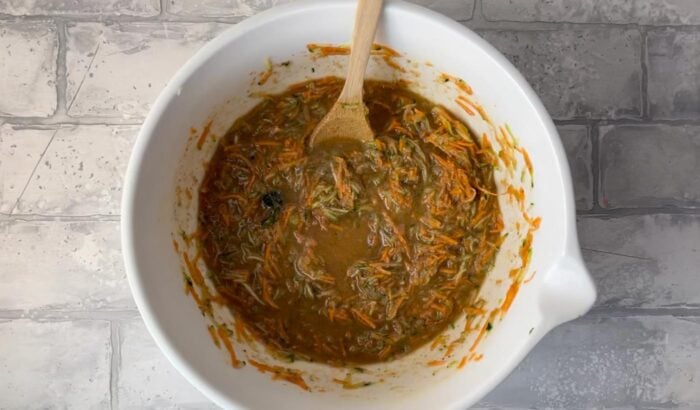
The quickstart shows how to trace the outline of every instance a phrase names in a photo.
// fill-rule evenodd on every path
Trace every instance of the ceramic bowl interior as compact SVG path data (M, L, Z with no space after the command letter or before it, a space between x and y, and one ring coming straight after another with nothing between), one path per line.
M257 361L301 372L312 391L307 392L291 384L273 380L250 365L238 370L230 365L227 352L214 346L206 326L235 326L235 318L221 305L204 318L190 296L184 293L181 272L188 272L182 254L194 259L195 244L182 238L196 229L197 189L217 142L236 119L258 103L260 93L280 92L293 83L330 75L343 76L347 56L322 57L308 49L307 44L343 44L350 38L355 2L340 0L328 0L320 2L300 2L270 10L239 24L208 44L174 77L155 104L142 129L129 165L123 199L123 245L128 277L142 316L161 349L184 375L215 402L225 407L286 408L432 408L463 407L475 402L504 378L548 330L589 310L596 292L581 260L576 237L570 174L559 138L544 107L517 71L494 49L469 30L443 16L414 5L388 1L376 40L400 53L389 66L380 54L371 59L367 77L388 80L405 79L414 91L446 107L467 122L473 134L488 139L497 152L504 151L514 159L512 165L501 164L495 172L507 236L495 264L478 296L484 301L484 313L470 324L475 330L463 336L465 317L445 332L445 345L431 349L429 345L403 358L388 363L366 366L361 374L350 374L353 382L372 382L370 386L355 390L344 389L332 379L347 379L349 370L304 362L289 363L276 357L254 342L237 341L234 346L240 359ZM470 95L450 81L445 83L443 73L463 79L473 91ZM522 267L522 245L532 238L531 261ZM523 192L523 202L506 193L509 187ZM260 74L272 66L272 76L259 86ZM457 98L467 99L471 109L463 109ZM199 137L206 126L210 135L200 143ZM448 356L445 351L454 340L458 340ZM542 219L537 230L532 223L537 217ZM486 325L493 329L478 337ZM207 279L208 292L216 292ZM207 272L202 261L198 269Z

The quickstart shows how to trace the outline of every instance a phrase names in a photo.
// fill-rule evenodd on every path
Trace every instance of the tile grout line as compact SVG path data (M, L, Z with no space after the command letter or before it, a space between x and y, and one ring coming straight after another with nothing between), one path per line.
M135 309L113 310L89 310L79 311L42 309L32 310L0 310L0 319L13 320L25 319L29 320L49 322L58 322L82 320L111 321L129 320L141 317L140 313Z
M52 215L30 214L16 214L10 215L4 214L0 214L0 222L63 222L67 223L72 222L118 222L121 220L121 216L117 214L113 215L91 214L93 215Z
M600 125L668 125L672 126L695 125L700 125L700 118L696 119L665 119L661 118L651 119L645 119L640 117L638 118L581 118L559 119L552 119L556 125L587 125L592 122L596 122Z
M611 218L615 218L631 216L644 216L667 215L686 215L695 216L700 215L700 208L689 208L665 207L650 207L628 208L603 208L598 206L590 210L576 210L577 217L590 217Z
M602 209L600 201L601 197L600 190L602 186L601 180L600 161L600 143L599 139L600 129L599 124L595 122L591 122L587 127L587 135L591 144L591 163L593 204L592 205L592 210L600 211Z
M127 119L119 117L73 117L56 115L56 116L44 118L34 117L24 117L0 116L0 122L11 125L15 125L28 128L33 126L38 127L53 127L63 125L74 125L78 126L82 125L129 126L141 126L145 118Z
M647 47L648 31L646 28L640 29L641 41L640 61L641 67L641 118L648 120L651 118L649 102L648 85L648 45Z
M610 218L632 216L655 215L688 215L693 216L700 215L700 207L694 208L683 208L670 206L662 207L612 208L603 208L599 206L595 206L594 208L586 210L577 209L575 214L579 217L595 217ZM83 222L117 222L121 221L121 216L117 214L111 215L91 214L93 215L52 215L30 214L16 214L10 215L4 214L0 214L0 223L5 222L55 222L60 223Z
M479 19L474 19L474 22L484 24L476 29L515 30L570 30L578 27L603 29L607 28L620 29L677 29L680 31L692 31L700 29L700 24L644 24L629 22L624 23L620 22L603 22L587 21L583 22L567 21L550 21L536 20L528 21L506 20L490 20L483 11L483 0L475 0L481 2L479 3L481 14ZM456 20L461 23L469 22L469 20Z
M68 117L61 117L57 116L44 118L40 117L0 116L0 122L10 125L14 125L26 128L36 127L41 129L52 128L62 125L94 125L117 126L142 126L145 117L124 118L120 117L99 117L94 116ZM594 121L602 125L639 125L700 126L700 118L696 119L669 119L657 118L653 119L635 118L586 118L582 117L576 118L561 119L553 118L555 125L588 125Z
M231 16L191 16L168 13L167 0L161 0L161 4L165 3L165 7L157 14L149 16L126 15L74 14L50 14L18 15L0 14L0 22L47 21L45 20L80 23L100 23L104 24L117 23L193 23L211 23L236 24L251 16L247 15ZM474 5L472 18L454 20L460 23L474 23L478 25L472 29L497 30L520 30L524 31L535 30L569 30L578 27L582 28L603 29L617 28L630 29L671 29L684 32L696 31L700 29L700 24L655 24L621 23L610 22L534 21L488 20L483 14L483 7L481 2L477 0Z
M57 28L58 40L58 45L56 79L57 107L53 117L59 117L67 115L66 101L67 79L67 68L66 64L67 42L66 23L59 20L55 22Z
M181 16L164 12L150 16L122 15L105 15L95 14L91 15L69 14L55 15L47 14L43 14L16 16L4 14L0 14L0 23L11 22L46 21L61 21L65 23L96 23L108 25L112 24L151 23L155 24L160 23L206 24L208 23L229 24L236 24L251 16L224 16L216 17L194 16Z
M681 307L674 306L650 308L638 307L623 307L601 306L596 306L586 313L585 317L610 318L650 317L659 316L688 317L700 317L700 307L695 306Z
M116 353L114 363L117 369L121 363L120 346L121 341L120 326L123 322L140 318L140 313L136 310L104 311L96 310L80 311L40 310L36 311L18 311L12 310L8 311L0 310L0 320L27 320L39 322L100 321L110 321L112 330L110 338ZM659 316L695 316L700 317L700 305L681 305L650 307L632 307L601 305L593 307L588 314L603 317ZM593 252L597 250L586 250Z
M472 10L472 14L471 19L459 22L464 23L484 24L485 22L483 15L483 9L482 0L475 0Z
M118 321L110 320L110 345L111 349L110 362L110 384L109 388L110 398L110 409L115 410L119 408L118 392L119 380L119 368L121 364L121 353L120 330L120 325Z
M669 206L665 207L614 208L603 208L599 206L595 206L591 209L585 210L578 209L576 212L577 217L590 218L616 218L632 216L675 215L680 216L685 215L692 216L696 216L700 215L700 208L682 208ZM100 222L104 223L121 221L121 216L117 214L111 215L103 215L99 214L87 215L52 215L30 214L16 214L10 215L4 214L0 214L0 223L15 222L25 222L23 223L38 222L73 223L88 222Z

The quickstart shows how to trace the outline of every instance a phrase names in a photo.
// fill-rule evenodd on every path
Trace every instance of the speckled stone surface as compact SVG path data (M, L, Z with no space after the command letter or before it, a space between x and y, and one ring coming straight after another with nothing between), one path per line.
M700 101L700 0L415 0L474 29L504 53L527 77L555 119L572 168L582 253L599 289L599 300L589 315L553 330L500 386L475 406L480 409L700 409ZM0 0L0 409L90 408L207 409L216 407L184 380L157 349L137 313L126 282L119 243L119 205L123 174L138 128L158 93L181 64L209 39L246 17L287 0Z

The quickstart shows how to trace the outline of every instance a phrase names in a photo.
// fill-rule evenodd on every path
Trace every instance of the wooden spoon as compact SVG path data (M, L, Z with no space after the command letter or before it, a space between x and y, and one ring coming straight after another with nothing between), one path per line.
M363 99L363 81L382 7L383 0L358 0L352 38L350 58L346 80L343 88L338 99L331 109L319 123L311 135L310 144L311 148L323 142L339 138L367 142L372 141L374 135L366 117Z

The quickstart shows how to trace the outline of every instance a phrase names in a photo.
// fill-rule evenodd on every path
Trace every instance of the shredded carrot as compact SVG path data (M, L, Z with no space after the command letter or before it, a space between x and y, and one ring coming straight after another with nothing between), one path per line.
M445 235L438 235L439 238L443 241L451 245L455 245L459 244L459 241L456 240Z
M457 369L462 369L467 363L467 355L463 356L459 363L457 367Z
M523 268L526 267L529 262L531 249L533 240L532 229L527 234L525 239L522 244L520 248L519 255L521 259Z
M204 306L201 299L197 293L192 286L187 286L186 288L186 292L190 294L193 298L197 306L200 310L200 311L204 311Z
M520 205L521 209L523 208L525 199L525 195L524 190L522 187L517 189L511 185L509 185L507 189L507 193L515 199Z
M203 145L205 142L208 135L209 135L213 120L209 119L205 125L198 139L197 143L197 147L200 151L201 150Z
M269 287L267 282L264 277L261 280L262 286L261 284L262 290L262 297L265 302L272 307L276 309L279 309L279 307L272 299L269 293Z
M475 185L475 188L481 192L488 195L495 196L499 196L499 194L492 192L488 190L477 185Z
M298 371L278 366L269 365L258 362L249 358L249 362L261 372L272 373L272 380L283 380L293 384L307 391L311 391L301 375Z
M234 321L234 326L236 338L238 342L240 342L246 340L250 340L244 324L242 320L240 317L236 317Z
M475 350L478 345L485 334L486 330L486 325L484 325L481 329L477 337L473 343L469 350L471 351Z
M530 157L528 153L525 149L521 147L519 150L526 164L526 166L531 177L533 176L533 166Z
M272 75L273 73L273 67L269 59L266 61L267 66L265 70L266 71L261 72L260 75L259 79L257 83L260 86L265 84Z
M335 377L332 381L341 385L343 389L347 389L351 390L365 387L369 386L373 384L372 382L359 382L353 383L350 378L351 377L346 377L346 379L337 379Z
M342 320L347 320L348 318L348 314L346 309L337 309L335 310L334 311L334 318L336 318Z
M385 45L375 44L373 44L373 47L372 52L377 52L393 57L399 56L400 54L399 52Z
M215 294L217 295L210 295L210 301L214 303L216 303L222 306L226 306L228 302L219 294Z
M537 271L533 271L530 277L524 280L523 283L526 284L533 280L535 276L536 272Z
M505 127L501 126L498 128L502 137L501 141L502 145L507 146L511 152L512 151L516 149L515 144L512 138L509 137L510 135Z
M199 286L204 286L204 279L202 274L198 267L197 268L196 262L192 262L189 258L188 254L185 251L182 255L186 266L194 283Z
M220 342L216 332L214 326L207 326L207 329L210 335L212 340L216 346L216 347L220 347Z
M478 345L481 341L492 324L498 311L499 310L493 310L486 321L486 323L482 326L480 331L477 337L468 351L472 352L476 349Z
M490 117L486 112L482 106L478 104L474 104L474 108L478 111L481 116L483 120L489 123L493 123Z
M427 361L427 365L431 367L441 366L446 364L447 363L443 360L432 360L428 362Z
M481 148L483 149L487 149L491 148L491 144L488 138L486 133L484 133L482 134L481 143Z
M473 116L477 114L473 111L471 109L465 102L458 98L455 101L467 114Z
M473 95L473 90L463 79L444 73L438 78L443 82L446 82L450 81L455 84L458 88L464 92L469 95Z
M471 100L462 95L461 95L457 97L458 103L460 103L467 106L469 110L473 113L473 111L475 111L479 112L479 106ZM474 115L476 114L471 114Z
M354 308L350 309L354 316L361 322L367 326L373 329L377 328L376 327L376 324L367 316L360 311Z
M446 340L446 336L443 334L441 334L434 339L430 346L430 349L433 350L442 344L444 344Z
M307 45L308 51L312 53L317 54L321 57L344 55L348 55L350 52L350 47L343 45L339 46L326 44L316 44L312 43ZM387 65L399 71L406 71L392 59L400 55L398 52L384 45L374 44L370 54L379 56L384 60Z
M231 341L229 337L228 330L225 326L219 325L218 329L217 329L219 337L223 343L230 356L231 361L231 365L235 368L240 368L244 365L238 359L235 350Z
M465 313L472 315L482 315L486 313L486 312L487 311L482 308L472 306L468 306L464 308Z
M382 57L383 61L390 67L393 68L398 71L405 72L405 69L402 67L392 59L392 56L391 56L386 55Z
M520 282L514 281L511 285L501 306L501 311L503 315L508 311L512 303L516 296L520 286Z
M336 46L325 44L316 44L312 43L307 45L308 51L314 53L319 52L320 56L324 57L336 55L348 55L350 51L349 46Z

